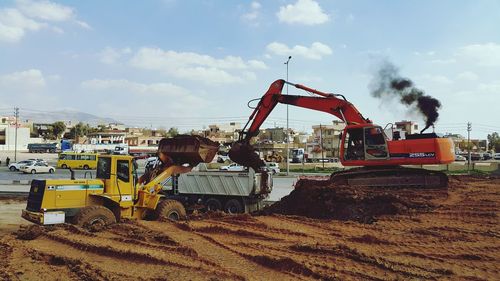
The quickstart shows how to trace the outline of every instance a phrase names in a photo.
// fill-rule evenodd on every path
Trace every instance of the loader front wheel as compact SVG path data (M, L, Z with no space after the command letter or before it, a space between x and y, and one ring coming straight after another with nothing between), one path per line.
M183 205L179 201L168 199L158 202L158 204L153 214L155 220L172 220L177 221L186 219L186 211Z
M116 223L116 219L112 211L105 207L101 206L89 206L81 209L75 217L74 219L74 223L79 226L87 229L90 231L95 232L103 230L106 226L111 224Z

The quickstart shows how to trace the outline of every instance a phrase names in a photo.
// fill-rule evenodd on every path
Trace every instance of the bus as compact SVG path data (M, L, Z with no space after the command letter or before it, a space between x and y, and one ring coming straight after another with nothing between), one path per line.
M69 168L76 169L86 169L84 170L92 169L96 169L97 165L97 161L98 155L97 153L84 153L68 152L64 152L59 154L58 162L56 167L65 169Z

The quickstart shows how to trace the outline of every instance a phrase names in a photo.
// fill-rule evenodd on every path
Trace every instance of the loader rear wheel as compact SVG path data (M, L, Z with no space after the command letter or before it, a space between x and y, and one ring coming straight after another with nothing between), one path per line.
M153 214L154 218L158 220L174 220L174 221L186 219L186 211L183 205L179 201L167 199L158 203L158 204Z
M79 226L87 229L93 232L101 231L103 229L108 225L116 223L116 219L112 211L105 207L101 206L89 206L81 209L74 219L74 223Z

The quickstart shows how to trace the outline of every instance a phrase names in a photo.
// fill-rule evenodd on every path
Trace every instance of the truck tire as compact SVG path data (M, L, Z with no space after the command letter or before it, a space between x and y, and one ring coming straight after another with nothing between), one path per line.
M88 170L89 168L89 166L88 165L84 165L83 168L84 170Z
M210 198L206 200L205 205L207 211L217 211L222 210L222 204L219 199L214 198Z
M66 164L63 164L61 167L61 168L66 169L68 168Z
M186 219L186 211L183 205L179 201L167 199L158 203L157 207L153 213L153 218L157 220L174 220L174 221Z
M224 211L231 214L235 214L242 213L244 212L244 208L242 203L239 200L235 199L231 199L227 201L224 207Z
M108 208L101 206L89 206L81 209L78 213L74 218L74 224L87 229L93 232L99 231L103 229L108 225L116 223L116 219L113 213Z

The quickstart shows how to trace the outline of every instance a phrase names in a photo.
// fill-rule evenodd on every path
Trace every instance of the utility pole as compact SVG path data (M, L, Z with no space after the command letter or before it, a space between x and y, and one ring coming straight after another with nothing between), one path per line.
M286 110L286 146L287 154L286 161L287 173L285 174L289 175L289 106L287 103ZM292 57L293 56L289 56L287 60L284 64L286 65L286 81L288 82L288 75L289 63ZM286 87L287 93L288 96L288 83L287 83Z
M470 134L472 127L470 122L467 123L468 140L467 144L468 152L468 173L470 173L471 159L471 151Z
M19 108L17 107L14 108L15 118L15 149L14 162L17 162L17 136L18 126Z
M320 140L321 156L322 154L321 158L323 170L325 168L325 164L323 163L325 163L324 154L323 145L322 130L322 126L320 123Z

